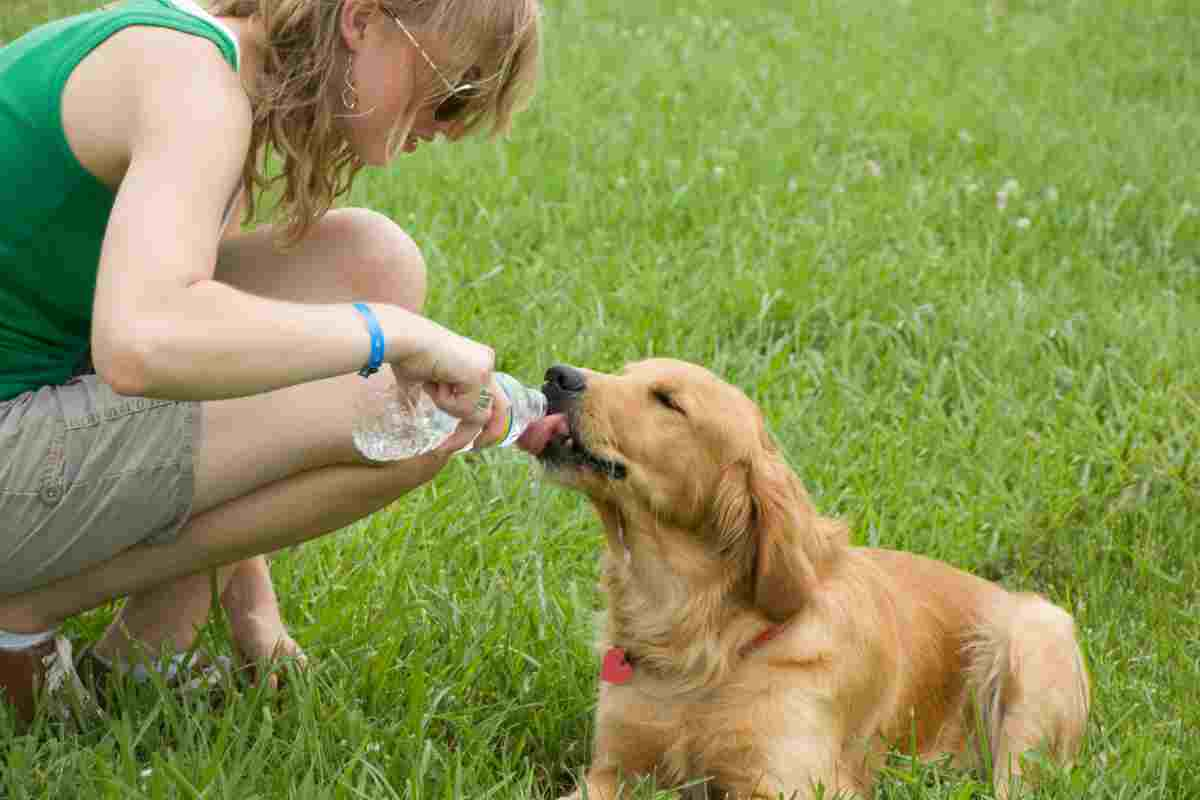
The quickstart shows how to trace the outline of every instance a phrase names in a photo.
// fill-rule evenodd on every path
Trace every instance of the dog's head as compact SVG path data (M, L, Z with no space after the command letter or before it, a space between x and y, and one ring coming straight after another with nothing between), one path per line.
M545 389L551 413L544 422L531 428L520 443L546 466L549 478L588 494L604 516L615 516L634 528L653 527L682 533L704 552L744 577L753 603L772 619L785 619L801 607L837 543L815 513L802 486L767 433L760 410L743 392L696 365L665 358L637 362L612 375L558 365L547 371Z

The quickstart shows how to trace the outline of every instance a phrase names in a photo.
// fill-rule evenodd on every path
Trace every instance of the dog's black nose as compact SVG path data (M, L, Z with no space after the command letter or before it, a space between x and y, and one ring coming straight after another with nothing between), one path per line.
M568 412L571 407L579 398L586 387L586 377L580 370L564 365L556 365L548 369L545 375L545 382L542 388L548 403L548 412L552 414Z
M582 392L586 387L586 379L584 374L579 370L566 365L555 365L548 369L545 376L546 385L553 387L559 391L572 394Z

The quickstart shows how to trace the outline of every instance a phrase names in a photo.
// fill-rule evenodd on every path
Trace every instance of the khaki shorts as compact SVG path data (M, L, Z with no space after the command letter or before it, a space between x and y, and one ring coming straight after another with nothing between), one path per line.
M0 596L17 594L77 573L137 544L173 541L190 515L194 489L193 448L199 439L202 417L199 403L119 396L94 375L84 375L59 386L46 386L0 403Z

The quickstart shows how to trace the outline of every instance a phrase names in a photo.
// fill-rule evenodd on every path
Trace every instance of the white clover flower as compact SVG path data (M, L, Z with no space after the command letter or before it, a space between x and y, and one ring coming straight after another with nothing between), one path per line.
M882 169L878 162L874 160L868 160L866 163L866 172L872 177L879 178L882 174Z
M1031 220L1027 217L1019 217L1015 222L1016 227L1023 230L1027 229L1032 226Z

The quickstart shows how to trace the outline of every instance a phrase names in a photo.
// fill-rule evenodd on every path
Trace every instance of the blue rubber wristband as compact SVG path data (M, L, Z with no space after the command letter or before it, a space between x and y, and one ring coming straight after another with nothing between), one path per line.
M371 338L369 358L367 364L360 369L358 373L362 377L367 378L379 371L384 359L385 347L385 342L382 329L373 311L365 303L354 303L353 306L365 319Z

